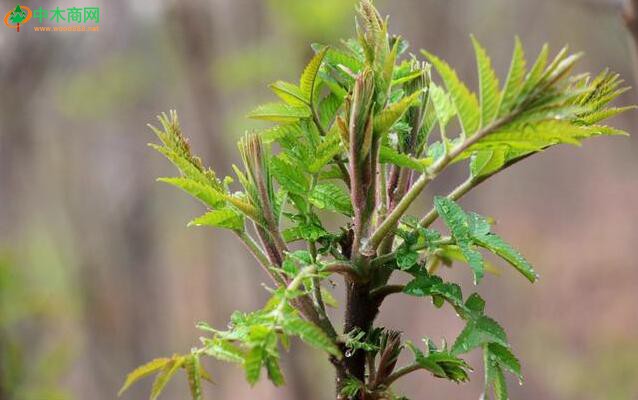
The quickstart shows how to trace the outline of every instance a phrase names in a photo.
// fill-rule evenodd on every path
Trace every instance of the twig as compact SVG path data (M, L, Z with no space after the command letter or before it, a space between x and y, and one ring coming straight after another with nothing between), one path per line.
M415 363L408 366L402 368L398 370L389 376L383 383L386 387L390 386L393 382L406 375L422 368L421 366Z

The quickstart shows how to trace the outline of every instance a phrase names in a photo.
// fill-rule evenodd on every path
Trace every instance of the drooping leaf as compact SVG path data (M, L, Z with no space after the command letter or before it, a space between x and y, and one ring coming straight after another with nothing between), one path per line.
M255 346L247 353L244 362L244 367L245 375L246 379L249 384L254 385L259 379L261 372L262 365L264 361L264 352L263 348L259 346Z
M201 366L199 356L195 354L191 354L191 355L187 357L184 366L186 370L188 381L190 391L192 400L202 400L201 370Z
M478 251L474 249L467 217L464 211L453 201L444 197L435 197L434 201L435 207L438 213L442 218L449 229L458 246L465 257L469 265L473 269L475 283L478 283L482 278L484 274L484 263L482 255Z
M171 358L157 358L143 365L138 367L127 375L125 382L119 391L118 396L125 392L129 387L139 380L145 377L158 372L164 368L167 364L171 362Z
M313 324L300 318L289 317L284 319L283 324L283 328L286 333L290 335L297 336L303 341L316 348L324 351L340 359L341 353L339 349L329 337L319 328Z
M506 370L512 373L520 380L522 379L521 366L519 361L516 356L512 353L510 349L499 344L495 343L491 343L487 345L488 351L493 362L497 362L501 368Z
M279 364L279 358L270 356L266 358L265 362L266 368L268 375L269 380L276 386L282 386L285 384L285 380Z
M493 233L489 233L484 235L478 235L474 236L475 243L491 251L505 260L513 266L531 282L535 282L538 276L528 261L517 251L508 244L499 236Z
M485 344L495 343L508 348L507 337L502 327L497 322L490 318L484 315L474 319L470 319L463 330L454 343L451 349L453 354L458 355L466 353Z
M162 392L167 384L177 371L183 366L185 362L185 358L180 356L174 356L161 370L157 375L153 383L150 396L150 400L156 400Z

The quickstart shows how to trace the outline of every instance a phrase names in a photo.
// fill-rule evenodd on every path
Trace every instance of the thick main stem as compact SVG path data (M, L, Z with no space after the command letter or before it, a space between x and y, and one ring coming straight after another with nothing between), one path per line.
M374 320L379 311L379 307L380 303L370 298L370 283L365 283L348 281L346 291L346 308L344 326L344 334L357 330L368 332L371 328ZM346 349L342 367L337 369L337 376L336 380L337 392L337 399L342 400L348 399L341 392L348 378L353 378L365 383L366 356L365 352L360 349L349 353Z

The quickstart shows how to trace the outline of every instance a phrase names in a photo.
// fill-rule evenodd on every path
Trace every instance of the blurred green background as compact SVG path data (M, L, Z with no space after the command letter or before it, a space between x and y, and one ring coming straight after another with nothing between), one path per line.
M153 137L145 126L158 112L176 108L194 148L223 175L238 161L234 142L255 123L243 118L246 111L270 96L266 85L277 79L294 80L311 53L309 42L333 43L354 33L352 0L245 0L100 2L27 0L25 6L101 7L100 32L46 33L0 28L0 362L0 400L113 399L127 371L156 356L187 351L200 334L193 326L200 319L224 327L231 311L257 308L268 294L258 285L266 279L230 233L186 227L186 222L200 213L199 206L177 191L155 183L155 177L173 173L168 164L145 146ZM630 112L616 123L636 135L630 138L602 138L587 142L581 149L557 147L501 175L463 200L465 207L496 218L499 231L536 265L542 279L533 287L510 271L487 278L479 290L488 302L491 314L509 328L510 340L524 364L525 384L512 386L512 399L638 400L638 272L634 249L638 238L638 115ZM391 15L391 32L403 34L415 50L425 48L447 59L472 86L477 84L469 34L474 33L488 49L500 74L505 75L515 35L519 34L531 59L546 41L556 50L565 43L587 55L580 69L596 71L609 66L635 87L635 47L621 20L622 1L566 0L379 0L380 12ZM323 357L298 345L283 360L289 386L278 390L263 382L252 389L243 383L242 370L214 362L207 364L217 384L207 386L207 399L332 399L332 372ZM435 310L427 302L396 297L384 304L380 319L389 326L404 329L408 338L455 336L463 326L449 310ZM413 399L477 399L482 390L479 353L470 361L478 367L470 384L460 386L417 374L402 382L400 388ZM446 192L460 178L453 173L424 195L418 207L425 209L433 194ZM187 383L177 378L162 398L184 399ZM149 381L125 394L124 399L146 398ZM470 286L470 275L461 268L451 271L452 277ZM621 98L623 104L638 102L635 90Z

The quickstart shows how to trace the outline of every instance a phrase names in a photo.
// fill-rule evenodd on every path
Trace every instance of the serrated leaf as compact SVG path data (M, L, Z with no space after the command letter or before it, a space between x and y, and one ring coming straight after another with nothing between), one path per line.
M511 63L500 104L498 115L502 116L510 112L516 104L523 85L526 71L526 63L524 51L520 40L517 36L515 40L515 47Z
M322 183L314 186L311 193L310 192L309 201L315 206L321 209L325 209L338 212L348 216L351 216L353 212L350 196L344 189L337 185L332 183Z
M255 346L248 352L245 358L244 363L244 367L245 375L246 379L250 385L254 385L259 379L261 373L261 369L264 358L264 349L260 346Z
M329 337L319 328L310 322L304 320L297 317L289 317L284 319L283 324L283 329L288 335L297 336L303 341L311 346L324 351L340 359L341 353L339 349Z
M212 208L217 208L224 205L226 199L224 194L207 185L198 182L192 179L184 177L167 177L163 178L158 178L157 180L177 187L194 197L198 199L206 205Z
M487 249L505 260L513 266L531 282L535 282L538 277L530 263L517 251L507 243L499 236L492 233L484 234L474 235L474 242L478 245Z
M184 366L186 370L188 381L190 391L192 400L202 400L201 370L201 366L200 361L198 356L192 353L186 360Z
M311 116L308 106L293 106L283 103L266 103L268 104L261 105L256 108L247 115L250 118L285 123L295 122L302 118L307 118Z
M476 284L481 280L484 274L484 264L482 254L473 248L472 239L467 216L463 210L454 202L448 198L436 196L434 200L435 207L438 213L442 218L452 235L472 270L474 274L474 280Z
M271 158L271 170L273 175L284 189L291 193L302 195L306 195L309 189L309 181L301 169L285 161L278 157Z
M456 110L449 94L444 91L441 87L432 83L430 89L430 98L431 98L435 116L439 123L439 126L442 132L443 132L451 119L456 114Z
M188 223L188 226L209 226L230 229L240 231L244 229L244 219L242 215L231 209L226 208L224 209L212 210Z
M282 372L280 367L278 358L270 356L272 357L267 357L265 362L266 368L268 375L269 380L276 386L282 386L286 383Z
M476 293L474 293L468 297L465 303L465 307L472 312L476 314L483 314L485 307L485 302L483 298Z
M496 343L508 348L507 337L502 327L494 320L486 316L481 316L477 318L469 320L461 333L457 338L451 349L452 354L458 355L466 353L485 344Z
M491 61L485 50L474 36L471 37L474 46L479 76L481 115L481 126L485 127L495 119L499 110L500 96L499 83L495 72L492 67Z
M506 161L506 157L507 149L503 147L504 148L499 148L480 150L473 154L470 161L470 173L473 178L477 178L492 174L502 168Z
M337 128L330 131L318 147L317 147L315 156L308 168L309 172L315 174L317 173L335 157L341 150L341 140Z
M480 149L510 147L518 150L535 151L539 151L551 145L564 144L580 145L580 143L583 139L598 135L597 131L591 127L581 126L575 125L567 121L555 120L548 120L533 124L527 124L519 126L515 125L506 126L486 136L473 145L469 147L465 154L469 156L472 152Z
M217 338L215 339L209 339L205 340L205 348L204 352L208 355L222 361L238 363L242 364L244 362L245 354L240 348L227 341Z
M330 127L332 122L335 118L339 109L343 103L343 98L331 93L331 94L323 98L319 103L318 109L319 117L321 124L325 127Z
M507 370L516 376L520 380L522 379L521 368L520 362L515 355L511 352L509 348L503 346L495 343L490 343L487 347L490 357L490 360L499 364L501 368Z
M373 126L375 136L380 137L388 133L390 129L419 98L422 94L422 91L417 91L408 96L403 98L397 102L392 104L386 108L382 110L379 114L374 116Z
M423 173L434 161L430 158L426 158L418 159L402 153L397 152L395 149L387 146L381 146L379 154L379 162L383 164L391 163L398 166L415 170Z
M155 379L153 383L150 396L150 400L156 400L164 389L166 385L174 375L183 365L185 361L184 357L178 356L174 356L162 369L158 374Z
M480 120L481 116L479 103L474 93L472 93L458 77L455 71L444 61L430 53L422 51L436 69L442 78L450 94L460 120L462 128L465 134L469 135L477 131L480 125Z
M524 97L533 91L541 81L543 76L544 71L547 64L549 51L548 45L544 44L533 66L528 74L526 78L525 83L521 91L521 96Z
M159 371L164 368L167 364L171 362L172 358L157 358L143 365L138 367L127 375L126 379L123 385L119 391L117 396L120 396L132 385L139 380L143 378Z
M416 251L412 250L407 246L403 245L397 250L396 257L396 261L399 268L403 270L407 270L414 266L418 262L419 255Z
M304 96L308 103L312 103L312 100L317 74L328 49L327 46L316 53L304 70L301 76L299 86L301 92Z
M286 103L292 106L307 106L308 104L306 96L304 95L299 87L291 83L283 81L278 81L270 85L271 90Z

